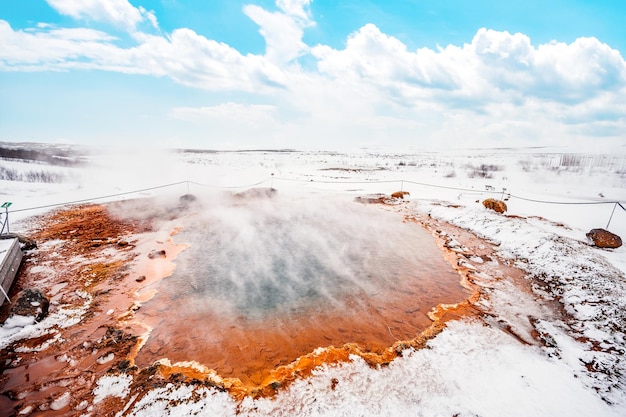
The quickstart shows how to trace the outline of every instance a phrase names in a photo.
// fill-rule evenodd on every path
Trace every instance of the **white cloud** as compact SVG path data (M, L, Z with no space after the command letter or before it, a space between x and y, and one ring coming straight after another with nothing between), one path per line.
M624 61L619 52L602 43L595 38L578 38L572 44L558 43L554 42L549 44L539 46L535 51L536 65L534 73L536 77L536 93L558 101L560 99L571 101L579 101L589 99L605 91L612 91L623 87L626 82L626 69Z
M0 45L0 70L11 71L54 71L76 69L96 69L127 73L166 76L183 85L215 91L233 90L263 92L279 87L284 83L285 73L262 57L253 55L243 55L230 46L206 38L188 29L178 29L166 37L138 33L134 35L139 45L129 48L121 48L115 44L116 38L99 31L88 29L57 29L46 27L24 31L14 31L7 22L0 20L0 37L4 40Z
M126 0L46 0L48 4L61 14L70 16L76 19L83 19L107 22L123 27L129 30L134 30L139 23L147 19L155 28L158 27L156 17L153 11L148 11L142 7L137 8L133 6Z
M193 87L216 91L233 90L237 91L262 92L281 87L284 82L285 75L282 70L270 63L262 57L250 54L244 55L228 45L208 39L189 29L177 29L167 37L147 35L137 37L141 45L124 51L124 56L119 63L128 62L134 67L151 74L169 77L181 84Z
M462 141L476 145L503 140L553 141L603 135L624 140L626 129L626 63L618 51L594 38L580 38L571 43L552 42L535 46L526 34L480 29L468 43L441 48L409 50L402 41L383 32L373 24L367 24L349 36L344 47L336 49L326 45L307 46L303 41L304 28L314 24L306 0L276 0L278 11L271 12L255 5L246 6L243 11L258 24L267 46L264 55L244 54L229 45L205 37L185 27L166 34L133 33L134 47L121 47L118 39L104 32L84 28L70 29L41 24L27 30L13 30L7 22L0 20L0 71L37 71L91 69L167 77L182 85L214 92L236 92L246 102L273 104L244 105L233 103L232 94L224 103L209 107L179 107L171 111L171 118L212 131L229 132L221 136L281 138L335 144L344 138L371 143L419 141L456 143ZM152 14L122 1L112 2L118 7L110 10L89 0L79 7L75 1L49 0L70 16L103 20L133 27ZM317 67L306 69L297 64L302 55L317 60Z
M289 63L306 52L309 48L302 40L305 28L314 25L307 8L309 0L277 0L276 4L282 10L278 12L270 12L256 5L248 5L243 8L244 13L260 27L259 32L264 37L266 44L266 50L265 57L271 62L280 65Z
M0 44L0 70L9 71L28 71L57 70L71 67L80 61L87 65L96 65L93 61L99 61L104 57L117 51L109 42L116 39L103 32L90 29L80 28L73 29L65 28L57 29L46 27L42 30L14 31L7 22L0 20L0 36L3 40Z
M312 0L276 0L276 5L284 12L288 15L298 18L306 22L310 21L310 12L308 8Z
M345 49L340 51L326 46L316 46L311 52L318 60L318 68L322 72L335 77L357 79L388 87L401 85L414 86L420 88L433 88L452 89L458 87L458 81L455 76L459 69L439 58L439 54L427 48L421 49L415 52L409 52L404 44L396 38L383 34L374 24L368 24L349 37Z
M142 15L146 19L150 22L153 28L158 29L158 21L156 17L156 15L154 11L149 11L144 8L140 6L139 10Z
M318 67L321 72L335 79L350 79L377 86L382 94L404 101L405 105L418 105L420 100L427 98L452 105L456 100L461 106L471 106L494 100L516 101L528 96L563 102L583 101L603 92L623 88L626 84L626 65L619 52L593 38L580 38L571 44L552 43L533 48L527 35L480 29L470 43L462 46L450 46L436 51L426 48L410 51L397 39L382 33L376 26L369 24L350 36L344 50L336 50L326 46L316 46L311 52L318 60Z

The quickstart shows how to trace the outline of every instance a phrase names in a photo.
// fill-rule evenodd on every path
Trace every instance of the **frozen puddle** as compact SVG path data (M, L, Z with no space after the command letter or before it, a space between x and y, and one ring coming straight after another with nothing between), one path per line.
M207 204L180 219L184 228L175 238L176 243L190 245L174 261L177 265L173 275L158 282L158 294L136 313L136 318L154 329L136 359L137 366L145 367L164 357L174 362L194 361L214 370L223 378L238 378L247 386L260 386L268 383L272 369L288 364L320 347L355 344L365 352L381 353L397 341L414 339L431 324L428 314L438 304L454 304L466 298L470 293L460 285L460 276L444 259L429 233L415 223L403 222L402 215L383 210L379 207L325 197L289 198L274 196L270 198L236 198L220 204Z

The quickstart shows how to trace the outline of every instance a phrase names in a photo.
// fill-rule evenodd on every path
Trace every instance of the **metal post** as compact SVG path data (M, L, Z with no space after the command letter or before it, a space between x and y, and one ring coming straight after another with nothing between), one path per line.
M606 229L607 231L609 227L611 221L616 208L619 203L617 202L616 202L613 209L607 224Z
M270 189L274 189L273 185L274 173L271 173L271 176Z
M1 207L6 209L5 210L5 219L3 224L2 225L2 230L0 230L0 234L4 233L4 229L5 225L7 229L7 234L11 233L10 232L9 225L9 213L8 209L12 204L12 202L4 202Z
M401 180L401 187L400 191L403 191L403 188L404 180Z

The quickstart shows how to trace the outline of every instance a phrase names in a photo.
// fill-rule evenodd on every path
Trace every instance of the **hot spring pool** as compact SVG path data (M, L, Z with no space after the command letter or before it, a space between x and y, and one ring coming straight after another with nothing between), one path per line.
M168 358L172 361L195 361L215 370L223 377L236 377L248 384L259 384L272 368L287 364L317 348L355 343L368 351L381 352L398 340L411 340L432 323L426 314L436 305L455 303L467 298L468 292L459 283L460 277L444 259L431 236L417 224L404 222L401 215L374 205L364 205L335 198L312 197L296 199L276 197L269 199L232 200L226 203L208 203L196 212L182 219L183 230L174 238L176 242L190 246L175 259L176 268L172 276L158 282L158 294L138 311L137 317L154 329L135 361L140 366L146 366L161 358Z

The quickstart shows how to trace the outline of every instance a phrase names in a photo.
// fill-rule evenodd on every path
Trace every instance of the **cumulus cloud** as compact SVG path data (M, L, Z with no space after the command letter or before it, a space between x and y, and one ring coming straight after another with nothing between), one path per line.
M139 36L140 45L125 51L129 62L135 67L160 76L167 76L181 84L193 87L216 91L232 90L261 92L282 87L285 75L283 71L260 56L250 54L244 55L227 44L208 39L189 29L177 29L167 37L148 35Z
M117 39L100 31L82 28L72 29L57 29L46 26L28 30L13 30L7 22L0 20L0 36L4 40L0 45L0 69L16 71L55 71L75 69L96 69L126 73L160 76L166 76L183 85L215 91L232 90L261 92L281 87L285 77L283 71L260 56L242 54L228 45L208 39L189 29L174 30L168 37L138 33L134 35L139 45L124 49L115 43Z
M571 44L553 42L549 44L539 46L535 51L536 63L533 73L536 78L535 92L539 96L543 96L555 100L563 99L572 102L580 101L592 98L604 92L622 88L626 82L626 67L623 59L619 52L602 43L597 38L578 38Z
M81 62L85 65L101 65L102 58L116 53L116 49L111 43L115 38L101 31L83 28L62 28L58 29L47 26L43 26L36 30L14 31L6 21L0 20L0 36L3 40L0 44L0 70L9 71L32 71L59 70L69 68Z
M367 24L348 38L345 50L335 50L327 46L320 45L313 48L312 53L318 60L318 67L321 72L336 77L349 78L374 83L386 87L406 85L421 88L428 88L453 89L458 87L457 69L434 51L427 48L420 49L415 52L409 52L404 44L396 38L383 34L374 24Z
M523 96L532 96L557 101L568 102L586 100L607 90L623 88L626 84L626 65L619 52L593 38L580 38L571 44L551 43L534 47L526 35L483 29L478 30L471 43L461 46L449 46L436 51L426 48L410 51L397 39L382 33L376 26L368 24L350 36L344 49L336 50L326 46L317 46L311 52L318 60L318 69L332 78L350 79L378 86L382 94L395 95L399 92L406 105L411 105L416 100L425 96L438 97L451 103L456 100L464 106L495 98L511 101Z
M379 100L415 108L438 106L442 108L472 108L478 112L492 101L522 103L530 97L570 104L587 101L606 92L620 91L626 84L626 64L618 51L594 38L580 38L570 44L555 42L534 46L527 35L480 28L470 43L437 49L423 48L411 50L400 40L384 33L373 24L367 24L349 36L343 50L320 44L311 48L302 41L304 28L315 23L310 18L309 0L276 0L278 11L271 12L254 5L245 6L244 12L259 25L267 45L265 55L243 54L229 45L209 39L185 27L167 34L152 35L140 32L133 33L136 46L120 47L116 38L103 32L85 28L55 28L44 24L25 30L13 30L7 22L0 21L3 42L0 46L0 64L4 70L59 70L75 68L91 68L168 77L183 85L216 91L228 90L264 92L279 89L292 89L301 79L302 67L288 64L307 52L317 61L317 72L306 72L307 77L323 76L326 81L337 81L361 89L366 85L374 88ZM133 26L145 18L141 10L124 0L110 2L49 0L60 12L76 17L87 16Z
M248 5L244 7L244 13L260 27L259 32L264 37L266 44L266 50L265 57L271 62L278 64L287 64L305 53L309 48L302 40L305 28L313 25L308 8L309 0L277 0L276 3L281 11L275 12L270 12L256 5Z
M265 54L244 54L227 44L207 38L188 28L180 28L166 34L150 34L137 30L132 31L132 47L107 33L87 28L58 28L45 24L22 30L14 30L7 22L0 20L0 71L35 71L95 69L169 78L182 85L214 92L248 93L246 102L273 103L252 105L229 102L208 107L179 107L172 110L171 118L191 124L230 126L240 135L257 134L265 127L277 136L295 137L318 142L323 138L362 137L374 142L401 141L417 138L435 141L525 138L530 142L547 137L580 137L594 134L622 137L626 127L626 63L618 51L592 37L580 38L570 43L556 42L534 45L528 35L481 28L466 44L411 50L399 39L383 32L373 24L367 24L350 35L342 48L321 45L309 46L303 40L304 30L315 24L309 9L310 0L277 0L275 12L250 4L242 11L258 25L266 43ZM109 2L48 0L59 12L78 18L105 21L130 29L150 19L150 14L122 0ZM317 63L314 67L297 65L302 56Z
M153 11L148 11L142 7L134 7L126 0L108 0L104 1L98 0L46 0L47 3L61 14L70 16L76 19L82 19L106 22L111 23L130 30L134 30L139 23L145 20L149 21L156 29L158 26L157 20Z

